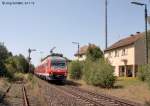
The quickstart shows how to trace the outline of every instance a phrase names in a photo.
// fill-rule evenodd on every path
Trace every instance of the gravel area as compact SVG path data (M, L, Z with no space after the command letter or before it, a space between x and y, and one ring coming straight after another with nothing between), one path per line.
M45 81L41 80L39 80L39 86L41 90L42 88L42 94L43 94L48 106L140 106L140 104L126 100L120 99L112 96L99 94L92 92L86 91L77 87L70 86L66 85L61 85L49 83Z
M23 102L23 97L22 88L21 84L12 84L9 90L6 94L0 105L9 106L23 106L24 100Z
M77 97L63 91L64 90L56 89L58 88L53 85L47 83L43 81L38 82L43 84L41 85L40 83L40 87L43 91L42 92L44 96L45 100L46 98L47 104L49 106L87 106L87 105L86 101L79 100L81 99Z

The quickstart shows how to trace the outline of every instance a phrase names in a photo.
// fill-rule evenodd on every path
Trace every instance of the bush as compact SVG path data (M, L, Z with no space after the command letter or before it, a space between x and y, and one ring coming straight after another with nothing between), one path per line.
M150 88L150 65L149 65L146 78L146 81L148 84Z
M12 65L8 64L4 65L6 66L6 70L7 70L5 74L7 78L8 76L9 80L14 79L15 76L14 75L16 71L16 70Z
M84 80L89 84L95 85L96 86L100 86L105 88L109 88L113 87L113 86L115 82L115 76L113 75L114 71L112 66L105 60L104 59L100 59L100 60L95 62L89 61L88 60L85 64L84 71Z
M138 70L138 74L137 74L139 79L142 81L146 81L150 75L149 76L150 72L150 65L141 65Z
M147 65L141 65L138 70L138 78L142 81L146 81L150 87L150 64L145 64Z
M78 61L74 61L70 63L69 66L69 77L72 79L78 80L81 79L82 75L82 65L83 63Z

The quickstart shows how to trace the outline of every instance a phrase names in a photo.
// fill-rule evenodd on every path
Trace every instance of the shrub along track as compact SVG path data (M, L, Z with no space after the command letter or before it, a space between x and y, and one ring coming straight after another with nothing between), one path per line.
M46 99L47 103L48 106L80 106L140 106L140 104L125 100L110 96L106 95L99 94L91 92L81 89L80 88L68 85L57 85L45 82L46 81L39 80L39 86L42 90L42 94L44 94L44 98Z

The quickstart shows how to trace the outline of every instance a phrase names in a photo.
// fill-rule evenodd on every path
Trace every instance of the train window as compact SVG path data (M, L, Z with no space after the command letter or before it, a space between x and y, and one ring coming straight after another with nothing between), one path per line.
M51 62L52 67L61 68L65 68L66 66L66 65L65 61L55 61Z

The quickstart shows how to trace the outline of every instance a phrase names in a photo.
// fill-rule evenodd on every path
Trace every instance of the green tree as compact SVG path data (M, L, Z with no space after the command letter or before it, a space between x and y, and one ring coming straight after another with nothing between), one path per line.
M89 46L86 54L87 58L87 60L90 60L95 61L103 57L103 53L101 49L93 44L89 44Z
M4 75L6 73L6 69L5 64L6 60L9 56L10 54L7 49L2 42L1 44L0 42L0 75Z
M20 72L24 73L28 72L28 62L26 58L21 54L14 56L8 58L7 60L7 64L11 65L16 71L16 72Z
M8 58L9 54L8 50L7 49L2 42L1 44L0 42L0 62L3 63L4 63L7 58Z

